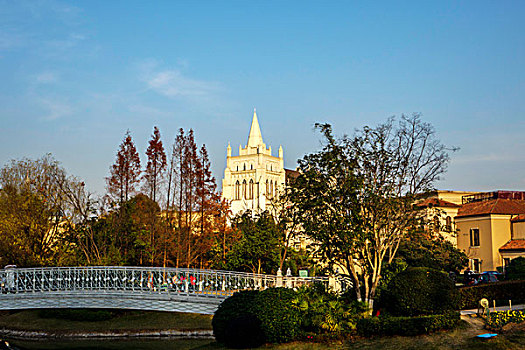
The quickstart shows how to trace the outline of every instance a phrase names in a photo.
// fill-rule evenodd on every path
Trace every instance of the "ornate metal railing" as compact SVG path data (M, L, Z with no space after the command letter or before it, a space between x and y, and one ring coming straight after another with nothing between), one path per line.
M290 277L215 270L206 270L179 268L145 267L48 267L46 268L11 268L0 270L0 280L3 293L34 293L57 292L101 292L110 291L127 292L141 294L188 294L220 298L222 299L240 290L255 290L278 286L294 288L303 285L315 282L328 283L328 277L312 277L308 278Z

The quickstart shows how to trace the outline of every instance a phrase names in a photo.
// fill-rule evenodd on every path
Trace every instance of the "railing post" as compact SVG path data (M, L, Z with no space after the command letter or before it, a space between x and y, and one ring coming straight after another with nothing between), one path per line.
M276 281L276 287L282 287L283 285L283 281L282 270L280 268L277 270Z

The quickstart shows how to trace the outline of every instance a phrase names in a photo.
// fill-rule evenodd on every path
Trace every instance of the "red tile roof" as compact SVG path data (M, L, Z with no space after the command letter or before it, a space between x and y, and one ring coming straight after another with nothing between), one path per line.
M428 198L416 204L416 206L421 207L452 207L456 208L461 206L460 205L433 197L432 198Z
M511 240L501 247L500 246L499 251L514 250L525 250L525 239L518 239L514 240Z
M520 214L522 215L518 215L518 216L511 219L512 222L521 222L525 221L525 214Z
M285 171L285 177L288 179L296 179L299 175L300 174L299 171L288 169L284 169Z
M525 200L521 200L503 199L499 198L494 200L484 201L468 203L461 206L456 217L479 216L493 214L506 214L510 215L515 214L525 214Z

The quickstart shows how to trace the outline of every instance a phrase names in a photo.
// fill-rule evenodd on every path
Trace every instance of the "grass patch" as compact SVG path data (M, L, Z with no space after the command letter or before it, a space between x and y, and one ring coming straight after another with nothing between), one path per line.
M87 317L83 321L70 315L77 316L83 312L87 315L100 315L102 312L95 310L90 310L70 312L63 312L59 310L25 310L21 311L0 312L0 328L34 331L73 332L91 331L94 332L136 330L143 330L147 331L160 330L211 330L211 315L165 312L134 311L104 310L102 314L106 316L109 311L111 313L111 317L105 319L89 320L94 318ZM65 313L67 317L62 317Z

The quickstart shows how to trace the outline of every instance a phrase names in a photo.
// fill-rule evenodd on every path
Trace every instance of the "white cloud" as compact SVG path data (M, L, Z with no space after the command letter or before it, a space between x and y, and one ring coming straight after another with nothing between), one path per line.
M219 91L219 85L217 82L202 80L191 78L183 74L181 70L177 68L171 69L159 69L159 64L155 59L150 59L142 62L139 66L142 81L146 83L148 89L170 98L183 97L210 97ZM180 60L182 67L188 67L188 61Z
M58 82L58 76L57 74L53 72L46 71L38 74L35 78L35 82L38 84L49 84Z
M218 88L217 83L201 80L194 79L183 76L181 72L177 70L167 70L153 73L147 80L147 84L149 88L159 93L168 97L189 96L206 96L210 94Z
M46 109L48 113L42 119L49 121L53 121L61 118L68 115L72 114L73 108L68 103L54 99L48 98L40 98L39 101L42 106Z

